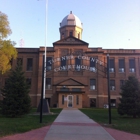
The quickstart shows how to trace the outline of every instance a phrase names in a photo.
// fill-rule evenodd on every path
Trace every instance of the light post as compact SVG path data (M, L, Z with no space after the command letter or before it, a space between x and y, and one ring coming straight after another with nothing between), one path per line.
M41 97L40 102L38 107L37 112L40 112L40 123L42 123L42 113L49 113L50 111L48 103L46 99L45 98L46 84L46 69L47 63L46 65L47 57L47 48L46 44L47 30L47 12L48 0L46 0L45 11L45 44L44 48L45 46L45 51L43 55L43 57L42 61L43 59L42 63L43 61L42 66L42 82L41 93Z
M46 68L47 54L47 49L46 42L47 38L46 40L47 36L47 20L48 6L48 0L46 0L45 9L45 53L44 66L44 79L43 84L44 82L43 91L43 99L45 99L45 95L46 85Z
M111 124L111 109L110 96L110 74L109 69L110 67L109 54L107 54L107 73L108 87L108 106L109 120L109 124Z

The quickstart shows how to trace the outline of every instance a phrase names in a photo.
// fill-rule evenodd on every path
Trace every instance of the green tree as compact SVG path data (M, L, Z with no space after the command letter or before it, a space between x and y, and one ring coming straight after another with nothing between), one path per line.
M125 114L129 116L133 116L133 118L135 118L140 115L140 84L138 80L138 79L133 76L129 76L127 81L125 83L121 88L121 90L122 90L120 94L121 94L122 98L120 98L120 103L118 107L118 113L121 115L125 115Z
M29 88L30 88L26 81L24 74L23 70L22 72L22 68L19 64L15 69L14 71L13 69L9 76L7 80L6 81L5 85L2 89L1 92L2 90L3 99L1 103L1 111L3 115L11 117L16 117L29 113L31 106L31 101L30 97L28 93L29 93Z
M6 40L5 38L9 37L7 36L11 34L11 30L9 26L9 22L6 14L5 14L0 11L0 73L2 74L9 70L10 68L11 70L11 63L10 63L12 59L14 59L17 57L17 53L16 48L14 48L15 43L14 42L10 40Z

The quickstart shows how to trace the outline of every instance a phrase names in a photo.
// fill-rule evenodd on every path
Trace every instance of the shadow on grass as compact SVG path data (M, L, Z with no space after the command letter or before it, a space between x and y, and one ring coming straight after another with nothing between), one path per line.
M40 123L40 115L30 115L34 113L35 113L37 109L35 108L33 108L30 113L30 114L25 115L20 117L14 118L5 117L1 115L0 116L0 137L2 136L14 134L19 133L25 132L35 129L45 126L50 125L56 118L61 111L63 109L51 109L51 112L53 112L56 114L43 115L42 118L42 123Z

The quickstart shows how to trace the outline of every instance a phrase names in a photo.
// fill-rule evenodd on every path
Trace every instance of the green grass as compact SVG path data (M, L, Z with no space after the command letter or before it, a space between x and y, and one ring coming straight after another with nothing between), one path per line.
M94 109L88 108L90 109L86 108L88 109L80 109L80 110L92 119L102 125L105 126L113 128L124 131L140 135L140 118L137 118L135 119L131 117L125 116L121 116L118 114L116 109L111 109L111 117L112 123L111 125L107 125L109 124L108 114L108 110L106 109Z
M51 115L43 115L42 119L42 123L40 123L40 115L24 115L24 116L17 118L7 118L1 115L0 116L0 137L7 135L9 135L19 133L25 132L30 130L38 128L49 125L52 123L61 111L63 109L50 109L51 113L52 112L57 114ZM32 114L38 109L33 109L32 108L31 113Z

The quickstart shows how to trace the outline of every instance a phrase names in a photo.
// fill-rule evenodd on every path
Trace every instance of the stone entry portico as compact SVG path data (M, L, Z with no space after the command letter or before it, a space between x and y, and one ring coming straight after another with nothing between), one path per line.
M67 93L60 93L58 97L59 98L58 103L58 107L61 108L82 108L82 94L78 94L74 93L75 94Z
M82 108L82 103L83 95L85 92L85 86L87 86L71 78L70 78L68 79L67 79L58 83L59 84L55 84L56 88L56 91L58 95L58 107L61 108Z

